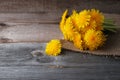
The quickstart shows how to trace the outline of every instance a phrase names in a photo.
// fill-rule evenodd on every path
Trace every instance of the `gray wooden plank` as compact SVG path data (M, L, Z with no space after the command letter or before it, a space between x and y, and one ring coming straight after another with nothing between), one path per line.
M114 10L115 7L119 7L120 3L120 1L118 0L110 0L112 1L108 0L96 0L98 1L94 0L91 1L87 0L81 0L83 1L79 0L75 0L77 1L72 0L68 1L69 0L65 0L63 1L59 0L57 1L58 5L57 4L58 8L58 9L63 10L67 8L70 10L76 9L80 11L83 9L88 9L95 8L101 10L102 12L109 13L114 13L114 12L119 14L119 12L120 10L117 8L115 12Z
M62 55L55 57L46 56L44 52L42 56L33 57L31 53L32 52L38 50L44 51L45 47L45 43L5 43L4 44L0 44L0 79L3 80L69 80L73 80L77 79L86 80L92 79L90 80L110 80L114 79L115 80L119 80L120 78L120 68L119 70L120 64L120 58L118 57L114 57L96 56L82 53L72 52L64 49Z
M102 10L103 12L112 13L120 13L120 9L118 8L120 4L120 1L118 0L96 0L98 1L94 0L91 1L87 0L74 0L76 1L71 0L67 1L69 0L61 0L63 1L59 0L0 0L0 8L1 6L0 12L24 12L26 12L24 13L29 12L33 13L36 12L34 13L39 12L37 13L42 12L54 12L52 13L62 11L67 8L71 10L74 9L80 10L83 9L96 8Z
M96 80L94 79L103 80L101 79L106 80L110 80L114 78L116 80L120 78L119 75L120 74L118 70L114 69L114 72L113 70L111 71L110 69L106 69L106 68L102 70L103 69L98 68L100 69L90 69L84 68L86 69L78 68L67 68L63 69L65 68L59 69L43 68L39 67L41 66L36 67L35 65L35 67L31 66L33 67L29 66L25 67L21 66L23 67L0 67L0 72L1 70L0 77L1 78L8 78L6 79L10 78L9 79L11 78L20 79L18 78L27 79L25 78L30 79L34 78L39 79L57 79L55 80L60 79L64 79L62 80L68 79L72 80L77 79L85 79L83 80L92 79Z
M61 17L61 14L57 12L51 13L47 12L45 13L0 13L0 23L5 23L3 24L12 23L43 23L41 24L47 23L48 25L48 23L52 24L56 23L54 24L58 23Z
M10 66L15 65L26 65L24 66L29 65L43 65L45 63L51 65L56 64L63 65L67 67L67 65L72 66L85 66L89 63L88 67L89 66L94 66L96 63L96 66L106 65L110 65L113 66L114 64L119 65L119 58L117 59L111 58L109 57L107 58L103 56L104 57L95 56L91 55L83 54L67 51L65 50L61 56L53 57L46 56L44 52L45 46L47 44L43 43L3 43L5 44L0 44L0 63L1 63L0 65L2 66L6 65ZM43 55L42 56L34 57L33 57L31 53L37 50L41 50L43 51ZM113 64L110 63L113 62ZM104 59L104 64L103 62ZM72 54L74 55L71 55Z
M37 23L41 24L39 23L44 24L59 24L61 17L64 11L64 10L60 12L53 12L39 13L0 13L0 23L3 24L9 25L10 24L15 24L13 25L20 23L18 24L25 23ZM114 22L118 25L120 25L119 21L120 17L120 15L118 14L113 13L113 14L108 13L104 13L105 17L105 18L109 18L114 20ZM69 14L71 14L72 11L69 10Z
M0 40L1 44L3 41L4 43L7 42L36 42L34 41L39 42L44 42L48 41L52 39L62 39L62 36L63 38L61 31L60 33L59 25L57 24L47 24L31 23L24 23L18 24L20 23L16 24L12 23L11 24L4 26L1 27L0 34Z
M0 0L0 5L1 9L0 12L24 12L22 11L26 12L33 12L38 11L40 11L38 12L43 11L44 1L45 0ZM26 10L27 10L28 11L26 11Z

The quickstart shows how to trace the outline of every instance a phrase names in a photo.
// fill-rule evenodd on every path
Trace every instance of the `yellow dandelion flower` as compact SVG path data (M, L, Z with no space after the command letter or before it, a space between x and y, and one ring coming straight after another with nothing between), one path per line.
M72 23L75 28L78 29L79 25L77 24L78 12L77 14L76 10L73 10L71 17L70 15Z
M91 17L91 21L96 21L97 26L98 25L101 25L104 21L104 15L103 14L98 11L100 10L92 9L91 9L90 13Z
M103 30L103 26L99 25L94 21L90 21L90 24L85 28L89 28L86 30L93 29L98 31L99 30Z
M84 27L89 25L90 18L89 11L88 10L84 10L80 12L78 16L77 21L76 22L78 26L79 24L79 30L80 28L84 28Z
M61 45L60 40L53 39L55 40L51 40L49 43L47 43L45 51L47 55L54 56L56 56L60 54L61 50Z
M62 18L60 24L60 29L63 33L63 29L66 21L66 17L68 12L68 10L65 10L64 14L63 12Z
M96 21L90 21L90 23L89 27L92 27L88 29L93 29L98 31L99 30L103 30L103 26L97 24Z
M103 45L103 44L106 40L106 38L102 31L96 31L92 29L90 30L88 30L85 35L84 38L85 43L90 50L94 50L98 48L98 47Z
M92 29L96 29L96 22L92 21L94 22L90 22L89 25L83 28L82 29L81 31L84 35L88 30Z
M74 28L71 21L71 20L70 16L69 19L68 17L64 26L63 33L65 40L67 40L72 41L74 36Z
M73 42L75 47L81 49L79 50L83 50L82 41L82 37L80 33L76 32L74 36Z
M88 24L89 28L90 29L95 29L95 28L97 25L95 21L90 21L89 26Z
M103 26L97 26L96 25L95 30L100 31L98 30L103 30L104 29Z
M103 26L97 25L98 24L94 21L90 21L89 25L85 27L82 29L82 33L87 33L85 32L91 29L93 29L97 31L102 30L103 30Z

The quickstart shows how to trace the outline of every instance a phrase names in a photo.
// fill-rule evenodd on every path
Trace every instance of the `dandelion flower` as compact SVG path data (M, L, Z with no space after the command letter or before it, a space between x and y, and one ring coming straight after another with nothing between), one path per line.
M68 10L65 10L65 11L62 16L62 18L60 24L60 28L63 33L63 29L66 21L66 17L68 12Z
M100 10L92 9L91 9L90 13L91 17L91 21L96 21L96 24L100 25L104 22L104 18L103 14L98 11Z
M91 29L96 29L96 25L97 26L95 21L91 22L90 21L89 25L83 28L82 29L81 31L84 35L86 32L87 31Z
M94 50L98 48L98 47L103 45L106 39L106 38L102 31L96 31L92 29L90 30L89 30L85 33L84 40L86 45L90 50Z
M89 25L82 29L84 30L81 30L85 33L87 31L91 29L93 29L97 31L102 30L103 30L103 26L99 25L96 25L98 24L94 21L90 21Z
M101 25L97 26L96 25L95 30L100 31L98 30L103 30L104 29L103 26L99 26Z
M56 56L60 54L61 50L61 45L60 40L59 40L53 39L55 40L51 40L48 44L47 42L45 53L46 51L46 54L52 56Z
M75 47L81 49L79 50L83 50L82 41L82 37L80 33L76 32L74 37L73 42Z
M101 25L99 25L95 22L97 21L91 21L89 26L92 27L89 29L93 29L97 31L99 30L103 30L103 26Z
M82 28L83 28L88 25L89 25L90 18L89 11L85 10L84 10L80 12L78 16L77 21L76 22L78 26L79 24L79 29Z
M72 41L74 36L74 28L71 21L71 20L70 16L69 19L68 17L64 26L63 33L65 40L67 40Z
M79 26L77 20L78 22L78 12L77 14L76 10L73 10L71 17L70 15L72 23L75 28L78 29Z

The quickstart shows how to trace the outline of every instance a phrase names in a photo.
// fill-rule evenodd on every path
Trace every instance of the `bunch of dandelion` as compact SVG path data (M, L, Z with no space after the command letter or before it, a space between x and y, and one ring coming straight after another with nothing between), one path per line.
M106 39L106 35L102 32L105 30L115 31L114 28L113 22L112 24L109 20L104 19L104 15L100 12L98 11L100 10L92 9L90 10L83 10L80 12L75 11L77 10L73 10L73 12L67 19L66 17L68 13L68 10L67 10L63 13L62 18L60 24L60 29L63 34L65 40L73 42L75 47L80 49L81 50L87 50L85 49L93 50L97 49L97 48L102 46L105 43Z
M60 29L63 34L65 40L73 42L74 46L79 49L82 50L86 50L86 49L90 50L94 50L98 48L99 47L103 46L104 42L105 44L106 39L106 35L104 33L105 30L115 32L115 25L114 25L112 20L108 19L105 19L103 14L98 10L94 9L90 9L92 10L83 10L80 12L75 11L77 10L73 10L72 14L68 17L66 19L67 13L68 15L68 10L67 10L63 13L62 18L60 24ZM45 51L47 55L54 56L56 56L60 54L61 52L62 45L60 41L60 40L53 39L52 41L51 39L51 41L47 43Z

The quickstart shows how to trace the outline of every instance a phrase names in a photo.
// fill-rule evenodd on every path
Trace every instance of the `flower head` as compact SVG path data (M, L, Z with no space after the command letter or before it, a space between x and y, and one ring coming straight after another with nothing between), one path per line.
M63 29L66 21L66 17L68 12L68 10L65 10L65 11L62 16L62 18L60 24L60 28L63 33Z
M74 27L71 21L71 20L70 16L69 19L68 17L64 26L63 33L65 40L67 40L72 41L74 36Z
M99 25L97 25L95 21L90 21L89 25L83 28L82 31L83 33L87 33L85 32L91 29L93 29L97 31L103 30L103 26Z
M89 11L88 10L84 10L80 12L78 16L77 21L76 20L78 27L79 25L79 29L86 27L88 25L89 25L90 18Z
M104 21L104 17L103 14L98 11L100 10L92 9L91 9L90 13L91 17L91 21L95 21L97 25L101 25Z
M81 50L83 50L83 45L82 44L83 40L82 42L82 37L80 33L76 32L74 37L73 42L75 47Z
M79 14L75 11L77 10L73 10L71 17L70 15L72 23L76 29L80 29L77 27L79 27L78 22L78 16Z
M95 50L96 49L100 46L102 46L104 42L106 39L106 38L102 31L96 31L92 29L90 30L89 30L85 33L84 40L87 47L88 48L91 50Z
M52 40L48 43L47 43L45 51L47 55L54 56L56 56L60 54L61 50L61 45L60 40L55 40L57 39L53 40Z

